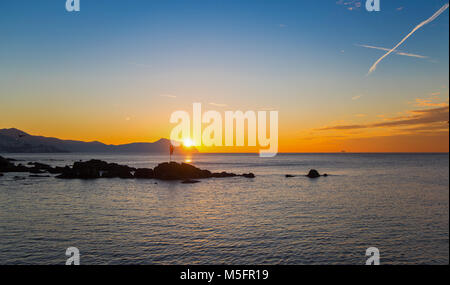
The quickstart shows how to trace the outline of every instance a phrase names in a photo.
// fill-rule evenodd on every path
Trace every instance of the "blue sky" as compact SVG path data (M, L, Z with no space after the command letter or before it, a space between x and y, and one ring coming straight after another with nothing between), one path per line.
M429 17L448 1L438 0L381 0L381 11L369 13L364 9L365 1L203 0L81 0L81 13L69 13L65 11L65 0L1 0L0 5L0 90L3 108L17 111L19 106L31 112L37 106L44 108L50 103L55 116L67 117L98 112L104 116L133 117L143 119L146 113L153 113L167 120L170 108L187 108L196 102L224 104L233 109L277 108L292 122L300 124L319 113L328 114L315 119L320 126L355 113L399 113L407 102L439 89L442 94L448 94L449 15L448 10L430 24L425 26L408 39L400 50L429 57L424 59L395 55L391 55L381 63L375 73L366 76L369 68L384 52L356 46L360 44L391 48L398 42L416 25ZM12 115L6 119L9 124L19 119ZM31 129L38 131L37 124L28 123ZM147 129L159 135L163 135L161 130ZM107 104L103 111L98 108L99 104ZM25 119L21 119L20 124L27 126ZM360 8L355 6L357 2L363 2ZM363 100L350 100L359 96Z

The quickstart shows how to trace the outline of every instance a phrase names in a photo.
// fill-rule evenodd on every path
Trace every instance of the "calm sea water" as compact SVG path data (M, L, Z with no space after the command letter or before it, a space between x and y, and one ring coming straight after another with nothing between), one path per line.
M74 245L81 251L81 264L365 264L365 250L369 247L378 247L382 264L449 264L449 154L300 154L295 155L280 155L275 158L263 159L253 155L199 155L189 158L178 157L177 160L190 159L195 166L215 171L253 172L258 176L254 179L238 178L204 180L200 183L189 185L151 180L100 179L91 181L71 180L60 180L53 178L31 178L26 174L9 173L0 178L0 264L65 264L65 249ZM29 161L37 161L54 165L72 164L75 160L96 158L137 167L153 167L168 158L164 156L68 154L19 154L3 156ZM311 167L332 176L312 180L305 177L285 178L285 174L304 175Z

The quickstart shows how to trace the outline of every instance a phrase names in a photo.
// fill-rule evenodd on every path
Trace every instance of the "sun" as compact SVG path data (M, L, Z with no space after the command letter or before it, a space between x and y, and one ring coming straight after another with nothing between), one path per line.
M186 138L187 139L184 139L183 144L185 147L189 147L188 148L193 146L193 142L190 138Z

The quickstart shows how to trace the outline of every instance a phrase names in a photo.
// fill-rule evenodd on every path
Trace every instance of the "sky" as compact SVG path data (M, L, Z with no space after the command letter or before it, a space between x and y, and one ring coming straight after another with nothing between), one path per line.
M1 0L0 5L0 128L17 128L35 135L118 144L134 142L151 142L169 136L174 125L169 122L171 113L178 110L192 111L192 103L201 102L204 111L275 110L279 111L279 152L449 152L448 118L449 80L449 9L416 31L395 51L380 62L374 72L368 71L379 58L403 39L415 27L438 11L449 0L381 0L381 12L367 12L364 1L347 0L327 1L262 0L81 0L81 12L65 11L65 0ZM222 151L204 147L201 151ZM230 151L246 151L240 147Z

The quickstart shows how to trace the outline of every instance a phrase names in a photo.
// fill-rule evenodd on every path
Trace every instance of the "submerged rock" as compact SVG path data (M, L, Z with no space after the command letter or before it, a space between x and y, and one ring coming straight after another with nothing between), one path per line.
M183 184L195 184L200 182L201 181L188 179L181 182Z
M96 179L101 177L99 171L95 169L88 169L90 168L84 169L75 169L69 168L61 174L57 176L56 177L56 178L63 179Z
M222 172L220 173L213 173L212 172L211 177L216 178L222 178L233 177L237 176L237 175L233 173Z
M36 162L30 162L27 164L33 166L33 169L49 171L49 170L54 169L49 165Z
M249 173L247 174L242 174L243 177L248 178L255 178L255 175L253 173Z
M46 175L29 175L30 178L48 178L52 176Z

